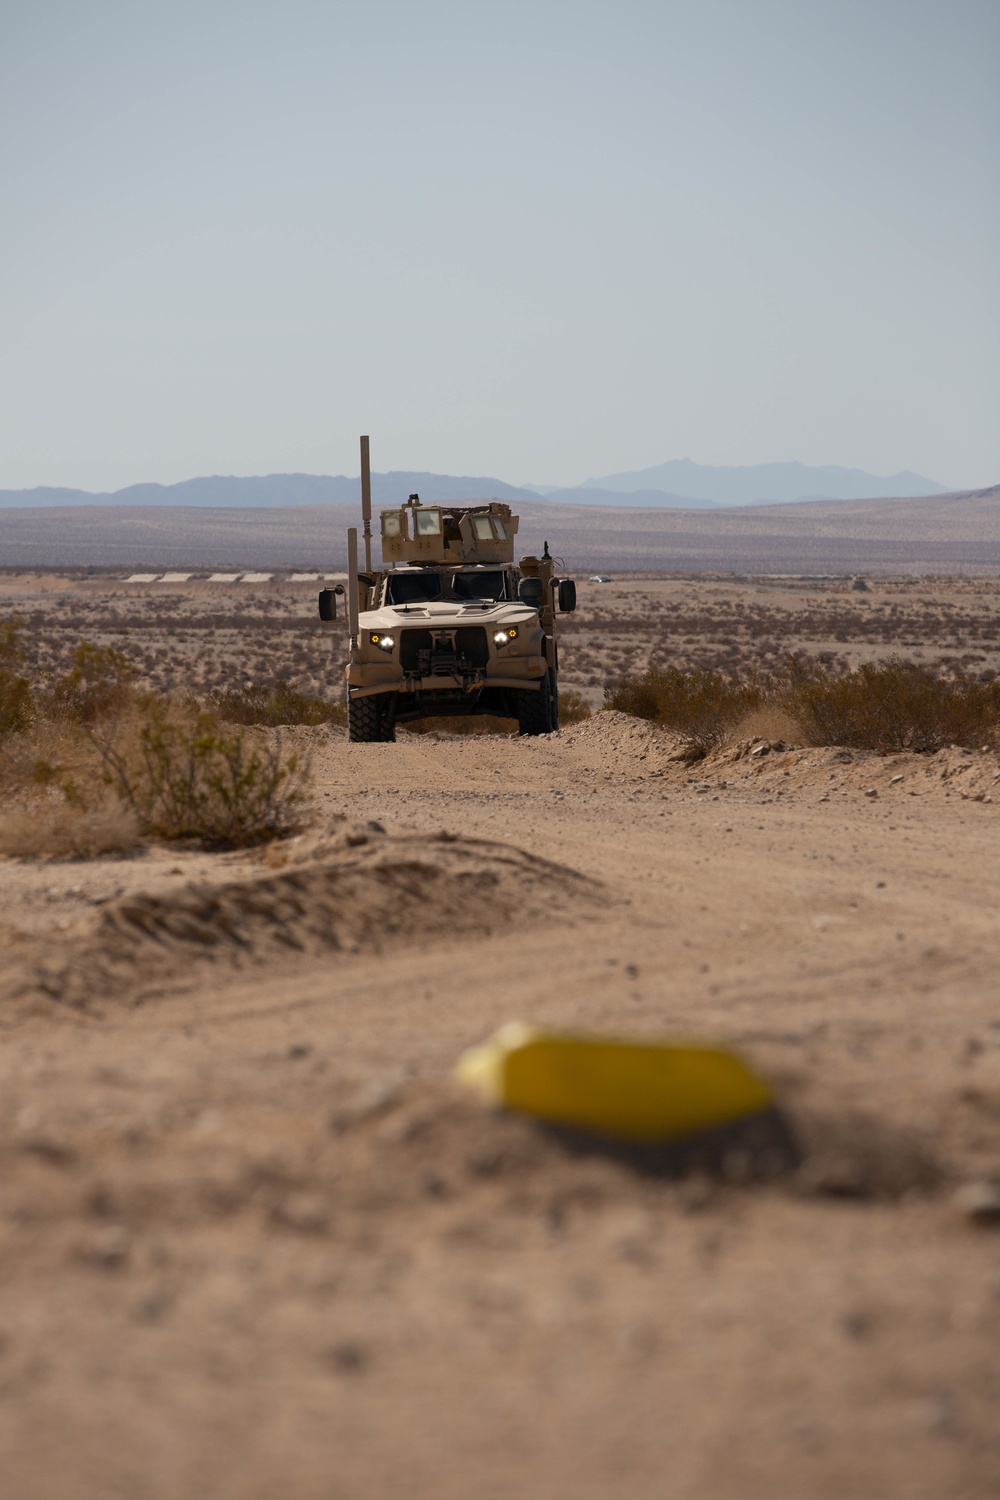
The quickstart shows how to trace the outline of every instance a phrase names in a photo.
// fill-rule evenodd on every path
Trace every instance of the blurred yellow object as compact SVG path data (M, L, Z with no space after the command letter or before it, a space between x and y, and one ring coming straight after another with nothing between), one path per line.
M678 1137L766 1109L774 1103L770 1089L735 1054L712 1047L645 1042L595 1036L547 1033L515 1021L502 1028L488 1043L465 1052L456 1066L456 1078L477 1088L489 1102L555 1122L574 1125L626 1139L649 1142Z

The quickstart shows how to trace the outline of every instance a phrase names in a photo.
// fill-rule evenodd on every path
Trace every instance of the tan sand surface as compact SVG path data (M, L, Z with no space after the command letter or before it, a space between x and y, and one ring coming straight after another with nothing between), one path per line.
M833 750L738 747L691 767L675 759L676 744L634 719L602 715L543 739L408 737L394 745L350 746L339 732L295 730L316 757L316 822L303 836L262 853L214 855L171 849L75 864L0 861L4 966L0 984L0 1470L4 1500L384 1500L556 1500L985 1498L1000 1491L1000 1230L973 1222L954 1202L961 1185L1000 1174L1000 1011L996 757L973 749L883 759ZM748 1149L682 1177L487 1111L448 1081L457 1054L510 1019L648 1036L696 1036L734 1044L776 1084L802 1163L769 1179Z

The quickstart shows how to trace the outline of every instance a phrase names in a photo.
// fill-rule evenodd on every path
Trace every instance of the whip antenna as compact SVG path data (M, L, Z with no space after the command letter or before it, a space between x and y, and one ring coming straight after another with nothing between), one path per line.
M365 559L365 572L371 572L371 489L369 436L360 436L362 511L364 549Z

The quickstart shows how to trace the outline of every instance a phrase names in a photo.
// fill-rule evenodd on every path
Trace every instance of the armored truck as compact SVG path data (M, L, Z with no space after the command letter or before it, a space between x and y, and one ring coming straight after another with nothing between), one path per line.
M359 567L357 529L349 530L346 599L350 649L345 670L350 740L358 742L394 741L396 725L428 717L492 715L516 720L521 735L542 735L558 729L558 664L556 615L576 608L575 582L558 575L546 542L541 556L527 555L513 562L518 517L499 500L467 505L423 504L415 493L397 507L380 511L382 569L371 568L369 440L362 438L362 508L366 565ZM320 618L335 619L340 588L319 593Z

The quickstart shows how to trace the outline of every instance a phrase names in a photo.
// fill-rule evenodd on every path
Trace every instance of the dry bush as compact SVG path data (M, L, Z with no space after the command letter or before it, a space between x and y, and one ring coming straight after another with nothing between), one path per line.
M651 667L641 675L626 678L606 693L607 706L647 719L680 735L690 746L705 753L732 736L792 739L820 745L841 745L885 753L935 750L949 744L976 745L1000 743L1000 680L983 681L963 673L944 678L927 668L892 656L881 663L867 663L841 674L832 663L787 657L782 673L773 677L752 676L742 681L714 672Z
M0 738L26 730L31 721L33 710L31 683L18 671L24 661L24 652L20 637L23 627L19 621L7 620L0 622Z
M250 682L241 687L214 692L210 697L211 706L220 719L233 723L274 727L290 725L316 726L323 724L346 724L346 706L341 702L331 702L303 692L287 679L279 679L269 686Z
M30 683L17 672L23 658L17 621L0 625L0 731L0 790L8 803L0 835L0 850L18 854L84 856L133 847L140 835L196 840L208 847L239 847L282 836L299 827L309 769L298 756L284 756L280 742L222 726L217 714L134 688L134 667L114 647L78 642L68 671L34 694ZM269 689L237 695L245 722L325 723L338 717L338 708L307 697L284 681Z
M588 719L592 716L592 710L588 701L577 690L560 690L559 697L559 717L560 727L567 727L572 724Z
M131 853L142 844L136 815L116 797L107 797L92 808L74 806L63 798L20 807L0 817L0 853L19 858L93 858L101 855Z
M123 654L111 646L99 646L82 639L74 649L72 667L65 675L56 679L40 699L40 710L52 718L63 718L79 724L89 725L122 709L130 697L135 670Z
M694 749L706 753L721 744L748 714L769 701L774 691L770 680L752 677L742 681L714 671L684 671L675 667L649 667L643 674L624 677L617 687L606 689L606 706L653 722L678 734Z
M79 801L78 783L94 779L96 766L93 750L86 736L78 727L63 721L51 721L36 715L28 730L0 738L0 796L9 799L33 794L40 788L61 788L68 801Z
M164 700L146 700L142 714L91 731L104 771L104 779L135 816L142 832L158 838L194 840L209 848L245 847L290 834L300 827L310 767L295 755L285 756L280 741L224 728L212 713Z
M996 744L1000 733L1000 682L982 682L965 675L943 679L925 667L893 657L879 663L866 663L837 678L817 668L798 674L785 688L784 701L811 743L841 745L883 752L936 750L953 743L963 745Z

